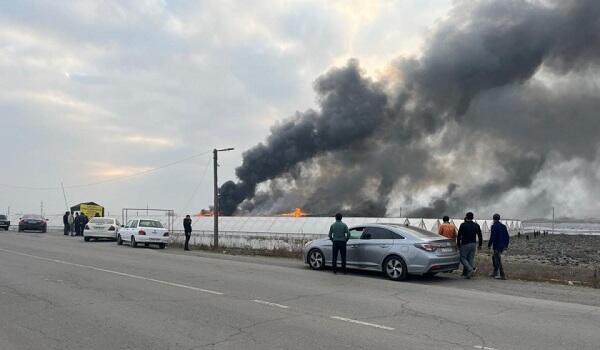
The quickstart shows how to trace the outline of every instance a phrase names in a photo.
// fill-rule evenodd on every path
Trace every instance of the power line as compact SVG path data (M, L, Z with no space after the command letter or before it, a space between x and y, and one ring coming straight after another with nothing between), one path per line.
M64 187L70 189L88 187L118 181L125 179L143 175L175 165L208 154L212 151L207 151L202 153L197 154L172 162L153 168L138 172L138 173L131 174L100 181L83 184L72 185ZM40 187L24 186L1 183L0 182L0 186L10 188L16 189L35 190L59 190L62 188L61 186L49 187Z

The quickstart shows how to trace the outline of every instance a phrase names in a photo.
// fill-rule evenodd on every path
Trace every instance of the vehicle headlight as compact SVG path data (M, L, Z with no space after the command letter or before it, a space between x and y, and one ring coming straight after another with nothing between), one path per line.
M313 240L309 240L311 241L306 242L304 246L305 247L306 247L312 244L313 242Z

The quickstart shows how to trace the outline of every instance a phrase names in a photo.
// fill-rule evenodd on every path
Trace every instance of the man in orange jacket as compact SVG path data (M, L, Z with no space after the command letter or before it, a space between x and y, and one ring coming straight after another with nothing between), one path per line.
M449 220L450 220L448 216L444 216L443 218L443 222L439 227L438 231L439 235L443 236L449 239L454 240L456 239L457 231L457 230L454 224L450 223Z

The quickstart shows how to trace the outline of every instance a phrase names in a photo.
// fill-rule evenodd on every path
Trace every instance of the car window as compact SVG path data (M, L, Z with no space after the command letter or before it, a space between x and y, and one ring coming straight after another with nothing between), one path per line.
M0 220L5 220L8 218L4 215L0 215Z
M349 230L350 234L350 239L360 239L363 233L364 229L364 227L356 227L358 228L353 228Z
M139 226L142 227L161 228L163 228L163 226L159 221L153 220L140 220L140 222Z
M41 217L43 216L37 215L28 214L23 216L23 219L31 219L40 220L44 219Z
M113 219L105 218L92 218L90 221L90 223L101 224L112 224L114 223Z
M386 239L397 239L401 238L396 235L391 231L387 229L378 227L367 227L365 230L365 239L367 235L370 235L370 239L379 239L377 240Z
M137 222L139 221L135 220L132 220L129 226L131 228L136 228L138 227Z

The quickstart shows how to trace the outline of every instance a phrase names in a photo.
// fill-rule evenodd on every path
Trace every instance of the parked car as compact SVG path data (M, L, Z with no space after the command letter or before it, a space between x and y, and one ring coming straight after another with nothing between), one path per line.
M380 271L393 280L404 280L408 274L414 274L421 275L426 274L433 275L439 272L448 272L458 269L460 256L455 242L432 232L415 227L398 224L368 224L349 228L351 237L347 243L347 267L362 270ZM327 238L307 242L303 251L304 260L312 269L319 270L332 265L332 242ZM338 255L338 265L341 259Z
M89 222L85 225L83 234L84 236L84 241L89 241L93 239L97 240L101 238L117 240L118 233L120 228L120 224L118 220L114 218L102 217L92 217Z
M8 230L10 226L10 222L7 217L6 215L0 215L0 228L2 228L7 231L9 231Z
M129 243L131 247L137 247L138 243L143 243L146 247L151 244L155 244L159 246L159 248L164 249L169 242L169 233L167 229L163 227L162 223L158 220L146 219L133 219L128 221L126 225L122 226L117 235L117 244L122 245L124 241Z
M18 231L21 232L27 230L31 230L40 231L43 233L47 233L47 219L40 215L34 214L26 214L20 219L18 227Z

